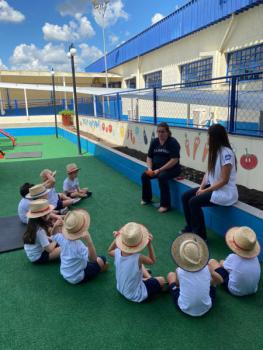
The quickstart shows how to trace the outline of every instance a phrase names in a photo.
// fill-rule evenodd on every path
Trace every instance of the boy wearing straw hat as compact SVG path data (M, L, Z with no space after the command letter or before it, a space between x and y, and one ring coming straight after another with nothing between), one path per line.
M30 261L36 264L44 264L50 261L58 258L60 254L60 249L57 245L52 239L48 237L48 220L50 214L54 208L52 205L50 205L47 199L37 199L30 202L29 210L27 214L28 219L27 229L23 237L24 245L24 249L27 256Z
M57 210L60 214L64 214L68 211L68 207L78 202L80 200L76 198L74 199L73 199L67 196L63 193L59 193L57 192L55 187L56 179L55 180L56 171L53 171L53 172L49 169L43 169L40 174L40 178L41 178L45 187L45 188L49 189L48 198L50 204L54 205L56 212Z
M78 172L80 169L75 163L71 163L66 166L66 169L68 176L64 181L63 186L63 190L65 194L72 198L87 198L91 196L92 194L93 193L88 190L88 188L80 188L78 177Z
M124 226L118 231L114 233L115 238L108 249L108 254L115 258L117 289L125 298L134 302L141 302L159 293L163 288L165 284L165 280L164 277L157 277L153 278L149 272L144 266L144 264L151 265L155 263L156 259L153 247L151 242L153 238L147 229L147 228L140 224L134 222L130 222ZM148 256L142 255L139 253L147 246L149 254Z
M213 258L209 262L209 267L212 275L220 279L220 281L228 292L236 296L243 296L253 294L257 292L261 271L260 264L257 256L260 254L260 246L255 233L251 228L243 226L241 227L232 227L226 234L225 239L228 246L233 252L235 254L230 254L226 259L219 262Z
M72 284L77 284L86 282L96 277L99 273L107 270L108 264L104 256L97 256L95 247L88 231L90 224L90 216L88 212L82 209L78 209L67 213L64 219L64 224L62 230L63 234L59 233L55 235L53 239L58 243L61 248L61 259L60 272L65 280Z
M184 233L176 238L171 247L171 253L174 260L178 267L175 272L170 272L167 277L172 298L177 308L183 312L191 316L201 316L208 312L214 303L215 297L215 286L211 286L211 275L208 266L209 252L205 241L198 235L190 233Z

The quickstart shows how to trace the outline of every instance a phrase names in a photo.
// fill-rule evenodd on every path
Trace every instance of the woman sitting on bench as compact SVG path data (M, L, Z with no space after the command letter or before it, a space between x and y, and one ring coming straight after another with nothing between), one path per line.
M182 201L186 224L185 228L180 233L189 232L197 234L207 241L205 222L202 207L208 207L217 205L230 206L237 202L238 198L238 193L236 183L236 158L230 144L226 130L221 124L213 124L208 130L209 153L208 156L208 166L207 171L204 176L200 187L194 188L187 191L182 195Z

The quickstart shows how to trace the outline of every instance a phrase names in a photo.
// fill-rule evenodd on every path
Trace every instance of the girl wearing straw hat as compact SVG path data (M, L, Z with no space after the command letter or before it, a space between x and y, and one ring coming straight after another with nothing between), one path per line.
M60 254L60 249L55 242L51 240L48 236L48 232L49 228L48 223L49 216L54 208L52 205L50 205L46 199L38 199L31 202L29 208L27 215L29 219L27 226L27 229L23 237L24 245L24 249L27 256L30 261L37 264L44 264L50 261L58 258Z
M260 254L260 246L257 240L255 232L251 228L242 226L244 227L233 227L227 232L225 237L228 247L232 250L234 254L230 254L225 260L221 260L220 263L214 259L209 260L209 267L212 275L220 279L220 281L228 292L236 296L241 296L253 294L257 292L261 271L260 264L257 256Z
M153 265L156 260L154 250L151 242L153 237L143 225L137 223L131 222L124 226L118 231L114 233L115 238L114 240L108 249L108 254L115 258L116 275L117 283L117 289L126 299L136 302L140 302L155 295L161 291L165 284L165 280L164 277L152 277L148 270L145 269L144 264ZM149 254L148 256L141 255L140 252L147 246Z
M211 286L211 275L208 266L209 253L208 248L204 240L200 236L189 233L184 233L176 238L172 245L171 250L172 257L178 267L175 272L170 272L167 277L172 298L177 308L183 312L191 316L201 316L208 312L214 303L215 297L215 286Z
M82 209L78 209L67 213L64 219L64 224L62 230L63 234L59 233L55 235L53 239L58 243L61 248L61 261L60 272L65 280L72 284L77 284L86 282L96 277L99 273L107 270L108 264L104 256L97 256L95 247L88 231L90 224L90 216L88 212Z

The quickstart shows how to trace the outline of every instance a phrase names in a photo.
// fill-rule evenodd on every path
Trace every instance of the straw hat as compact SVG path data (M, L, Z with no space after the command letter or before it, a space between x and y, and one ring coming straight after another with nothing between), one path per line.
M119 234L116 238L116 244L119 249L126 253L135 253L140 251L144 249L148 243L149 239L148 240L149 232L143 225L134 222L130 222L125 225L119 230Z
M26 215L27 215L28 218L36 218L44 216L50 213L54 208L54 206L49 204L48 200L44 199L38 199L36 200L31 202L29 208L29 210Z
M240 226L242 227L234 227L228 230L225 237L227 245L228 245L231 250L240 256L246 258L252 258L258 256L260 252L260 246L257 240L255 232L250 228L245 226Z
M90 216L88 212L82 209L78 209L78 210L71 211L67 213L64 219L64 224L62 230L64 234L65 237L70 240L76 240L84 236L86 233L90 225Z
M172 256L176 264L183 269L190 272L196 272L202 269L207 265L209 258L209 253L207 245L203 239L199 236L195 234L191 233L185 233L180 235L176 238L172 244L171 251Z
M26 196L26 198L31 199L36 199L47 194L50 190L51 189L46 189L44 185L42 184L38 184L34 186L30 188L29 187L29 192Z
M75 163L71 163L70 165L69 163L66 167L67 173L69 174L77 171L80 170Z
M44 177L46 173L50 173L52 177L55 177L56 173L56 169L55 171L53 171L49 169L45 169L43 170L42 170L40 174L40 178L43 178Z

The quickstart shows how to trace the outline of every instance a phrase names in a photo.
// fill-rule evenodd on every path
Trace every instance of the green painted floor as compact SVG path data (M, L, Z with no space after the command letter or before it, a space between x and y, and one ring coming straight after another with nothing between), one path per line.
M110 258L110 270L100 276L89 284L77 286L68 285L60 276L58 263L42 266L35 266L29 263L22 250L0 255L1 276L0 291L0 349L137 349L260 349L263 345L263 303L262 280L258 293L252 297L238 298L232 297L218 287L216 307L202 318L191 318L176 310L168 294L163 294L151 302L136 304L128 301L116 292L113 262ZM170 245L184 222L182 215L174 211L160 216L153 207L140 207L140 187L91 156L78 157L76 146L65 140L39 136L37 137L19 137L18 142L42 142L43 159L39 160L0 161L0 180L1 216L15 215L19 197L18 188L25 180L38 184L40 171L47 167L57 171L57 188L61 191L67 163L74 161L81 167L79 178L81 185L88 186L93 192L93 197L81 202L77 207L84 207L90 212L92 221L90 231L99 254L105 253L112 239L112 231L117 229L128 221L137 221L147 226L154 236L153 244L156 250L157 264L151 268L154 275L165 275L174 268L169 251ZM216 258L224 258L228 251L221 237L209 232L209 243L211 255Z

